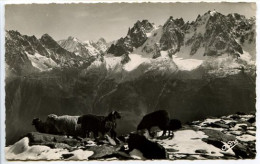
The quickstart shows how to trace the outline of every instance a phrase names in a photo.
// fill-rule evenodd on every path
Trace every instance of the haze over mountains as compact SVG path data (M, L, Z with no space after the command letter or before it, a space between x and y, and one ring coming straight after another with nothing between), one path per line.
M77 115L88 113L104 114L112 110L117 110L123 112L125 120L118 126L120 133L128 132L134 128L144 114L159 109L164 109L182 121L189 121L211 115L221 115L233 113L239 111L255 111L255 52L256 43L255 18L247 18L239 13L224 15L216 11L209 11L190 22L184 22L183 18L175 19L169 17L163 25L156 25L146 20L139 20L129 29L127 35L120 38L112 43L108 43L102 38L97 41L82 41L71 36L64 40L56 41L46 33L40 38L21 34L17 31L6 31L6 96L7 144L13 142L21 134L34 128L28 126L34 117L43 117L51 113Z

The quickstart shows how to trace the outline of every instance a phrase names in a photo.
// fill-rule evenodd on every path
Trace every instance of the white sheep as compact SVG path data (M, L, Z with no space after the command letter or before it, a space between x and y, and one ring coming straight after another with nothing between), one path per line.
M70 116L68 115L58 116L54 114L49 114L51 115L48 115L46 122L48 122L52 124L56 128L59 133L64 135L71 136L81 136L81 126L78 124L77 123L79 116Z

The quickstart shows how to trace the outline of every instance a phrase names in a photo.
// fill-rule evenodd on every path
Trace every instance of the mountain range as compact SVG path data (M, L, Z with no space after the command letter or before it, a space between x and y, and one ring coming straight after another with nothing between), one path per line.
M112 110L120 111L124 118L118 125L118 130L121 134L133 130L144 114L160 109L167 110L171 115L184 122L207 117L225 115L241 111L246 112L255 111L256 44L255 17L249 18L236 13L224 15L216 11L209 11L202 15L198 15L195 21L187 22L180 18L169 17L163 25L155 25L147 20L137 21L128 31L126 35L112 42L107 42L102 38L97 41L83 41L71 36L64 40L56 41L50 36L46 34L38 38L21 34L14 30L6 31L5 41L6 79L6 122L7 144L14 142L21 135L32 130L30 121L35 117L43 118L50 113L75 115L81 115L86 113L105 114Z

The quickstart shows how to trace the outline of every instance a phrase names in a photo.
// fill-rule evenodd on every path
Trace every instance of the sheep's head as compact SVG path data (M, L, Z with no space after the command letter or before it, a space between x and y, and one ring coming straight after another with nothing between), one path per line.
M108 118L111 120L121 119L121 114L120 116L119 112L115 111L111 111L113 112L109 113Z
M40 124L38 123L42 121L38 118L34 118L32 122L32 125L35 125Z
M47 117L47 121L53 123L55 122L55 120L58 116L54 114L49 114Z
M48 118L57 118L58 116L54 114L50 114L49 113Z

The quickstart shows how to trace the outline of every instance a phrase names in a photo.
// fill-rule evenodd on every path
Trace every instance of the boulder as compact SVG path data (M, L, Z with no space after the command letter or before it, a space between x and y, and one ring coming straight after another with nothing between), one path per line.
M28 143L31 145L47 145L45 146L56 145L57 147L57 143L62 143L71 146L78 146L82 143L78 140L73 138L67 138L66 136L56 135L49 134L36 132L31 132L26 135L29 139L30 142Z
M106 157L107 158L113 154L117 151L116 148L108 145L100 145L102 146L97 146L91 147L87 150L92 151L95 153L90 157L89 158L90 160L94 160L101 159Z
M157 143L153 142L149 140L145 137L141 135L135 134L130 134L130 136L128 142L129 151L131 151L135 149L139 150L143 155L145 158L150 159L166 159L167 157L166 149L164 147Z
M213 123L211 123L207 126L218 128L229 128L229 126L223 123L215 122Z
M210 138L217 139L215 140L226 142L231 141L235 141L236 139L236 137L232 135L228 135L221 132L217 130L209 129L202 129L203 132Z

